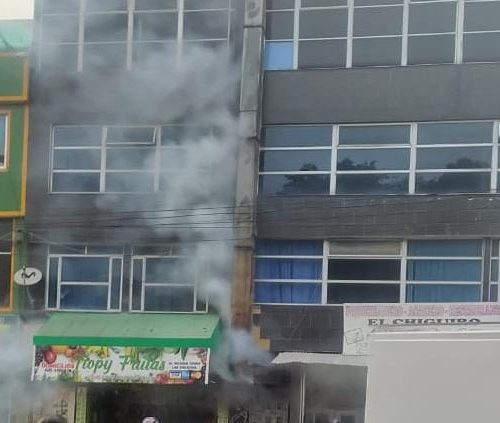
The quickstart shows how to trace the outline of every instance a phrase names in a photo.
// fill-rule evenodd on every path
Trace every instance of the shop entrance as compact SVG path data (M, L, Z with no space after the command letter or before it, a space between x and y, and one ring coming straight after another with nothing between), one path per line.
M215 423L217 419L217 402L207 387L183 386L159 386L137 385L126 385L114 386L107 385L103 386L89 386L89 423L141 423L145 417L155 417L161 423Z

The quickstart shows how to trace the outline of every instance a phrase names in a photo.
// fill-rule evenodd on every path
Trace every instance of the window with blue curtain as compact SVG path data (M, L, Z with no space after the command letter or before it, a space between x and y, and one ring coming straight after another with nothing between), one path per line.
M254 302L259 303L283 303L306 304L316 304L321 302L322 258L322 241L296 241L258 240L256 247L254 278Z
M407 302L470 302L481 301L482 267L482 242L478 240L461 240L455 241L428 240L424 241L408 241L407 279L406 298Z

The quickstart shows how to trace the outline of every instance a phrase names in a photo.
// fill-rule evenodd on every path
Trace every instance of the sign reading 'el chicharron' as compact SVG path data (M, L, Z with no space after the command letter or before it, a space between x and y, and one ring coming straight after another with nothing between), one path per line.
M208 367L210 350L205 348L152 348L130 347L78 346L59 346L35 346L35 353L32 380L37 381L62 381L92 383L133 383L156 384L208 384Z
M343 355L365 355L369 353L368 348L369 344L368 339L370 334L382 326L404 326L411 327L417 326L438 327L444 325L455 327L466 325L470 330L471 325L483 323L500 323L500 304L486 303L420 303L416 304L344 304L344 332Z

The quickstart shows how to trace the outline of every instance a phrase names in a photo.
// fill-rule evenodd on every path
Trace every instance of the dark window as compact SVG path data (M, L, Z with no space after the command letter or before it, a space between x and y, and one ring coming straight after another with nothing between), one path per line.
M0 255L0 307L8 307L10 304L11 278L11 254L2 252Z
M325 9L323 10L301 10L300 17L299 38L322 38L345 37L347 34L347 10L341 9Z
M254 284L254 302L259 303L277 303L300 304L317 304L321 303L321 284L311 283L278 283L258 282Z
M262 195L276 195L323 194L329 194L330 176L328 175L261 175L260 178L259 193Z
M491 147L457 147L445 148L419 148L417 154L417 169L459 169L482 168L489 168L491 165Z
M337 174L337 185L336 194L403 194L408 193L408 174Z
M433 35L431 36L410 36L408 42L408 64L422 64L445 63L453 63L455 55L455 35Z
M264 147L296 147L319 146L331 146L332 142L332 126L274 126L264 128L263 133L262 143Z
M72 285L63 285L60 289L60 308L63 309L88 310L107 310L108 304L108 286L94 286Z
M301 0L301 4L302 8L309 7L323 7L342 6L346 6L347 2L347 0Z
M230 4L230 0L184 0L184 10L211 9L221 9L228 8Z
M47 297L48 295L47 302L48 308L57 308L57 296L58 282L58 278L59 258L50 258L49 263L48 282L48 292Z
M106 172L106 192L152 192L154 187L153 184L153 173L137 172Z
M409 149L364 149L348 150L342 149L337 151L337 170L357 170L361 171L366 170L404 170L409 168L410 153Z
M87 69L92 68L97 69L97 68L111 71L114 69L124 69L126 65L126 59L127 55L126 50L127 48L125 43L118 44L84 44L84 67Z
M135 0L135 10L171 10L177 8L177 0Z
M79 257L65 257L62 261L61 281L68 282L109 282L109 258Z
M54 150L54 169L93 169L95 170L100 169L101 157L101 153L99 149L95 150L91 149L72 149L68 150L64 149L65 150Z
M464 31L479 31L500 30L500 23L498 17L500 14L500 3L497 1L484 1L470 2L471 1L465 3Z
M478 285L444 285L424 284L418 285L412 284L408 284L406 288L407 289L406 298L406 302L477 302L481 301L481 287Z
M270 40L281 39L293 39L294 13L290 11L284 11L282 12L274 12L266 14L266 39Z
M418 124L418 144L447 144L470 143L492 143L492 122L477 122L472 123L440 123Z
M446 240L419 240L417 241L410 241L408 244L408 256L422 256L451 257L482 257L482 240L456 240L452 241Z
M105 11L123 11L127 10L127 0L86 0L86 12ZM68 2L74 1L76 0L68 0Z
M154 141L154 137L155 129L151 127L147 127L143 128L139 127L109 127L107 131L106 143L111 144L130 144L134 143L143 144L152 144Z
M335 258L328 261L328 280L372 280L395 281L399 281L400 277L400 259L341 259Z
M354 39L353 42L353 66L374 66L395 65L399 65L401 61L401 37L395 38L376 38Z
M122 41L127 41L128 19L127 14L96 14L94 15L86 15L85 24L85 42L99 42Z
M101 142L102 132L100 127L69 127L59 126L54 128L54 146L69 146L73 147L78 146L100 146Z
M323 248L322 241L306 241L284 240L256 240L255 255L303 255L313 255L322 256L323 252Z
M261 153L260 166L260 171L296 171L305 170L309 171L316 170L320 171L321 170L329 171L331 167L331 163L330 150L293 150L291 151L265 151Z
M166 257L164 258L148 258L146 261L146 271L145 275L146 279L146 283L162 283L167 284L190 283L190 284L194 283L194 276L192 264L190 264L188 258L170 257Z
M57 0L46 0L42 2L42 13L77 13L79 9L79 1Z
M76 42L78 41L78 15L58 15L50 16L44 15L42 18L42 39L44 43Z
M416 180L416 193L462 193L489 192L490 188L490 174L488 173L466 172L468 173L417 173Z
M110 308L116 310L120 310L121 288L121 283L122 271L121 267L122 263L121 259L111 259L112 264L111 277L111 288L110 286L111 295Z
M385 7L381 8L373 7L370 8L358 8L354 10L354 28L353 33L354 37L359 36L395 35L402 34L403 18L403 7Z
M328 283L327 302L330 304L357 303L397 303L400 299L400 284L342 284Z
M176 38L177 36L177 13L167 13L143 13L134 15L134 40L138 41L147 40L162 40Z
M307 41L299 41L298 60L298 68L332 68L345 67L346 63L346 40L309 40Z
M100 180L99 173L53 173L52 184L52 192L99 192Z
M463 58L464 62L479 62L498 61L500 58L500 33L473 33L464 35L464 47Z
M199 12L185 12L184 17L184 37L186 40L209 39L226 39L228 36L228 26L229 22L228 17L228 11L203 11Z
M358 145L397 144L405 144L409 143L410 133L410 125L400 126L398 125L382 126L367 126L353 127L345 126L340 128L339 139L339 143L342 145Z
M294 7L295 0L267 0L266 2L266 6L267 10L290 9L293 9Z
M409 19L409 34L455 32L456 2L448 2L446 3L437 3L415 4L410 4Z
M145 286L145 290L144 311L164 311L166 310L174 312L189 312L194 310L194 287L181 287Z
M147 170L152 169L154 165L154 151L146 148L108 148L106 154L106 168L110 170L138 170L142 169Z

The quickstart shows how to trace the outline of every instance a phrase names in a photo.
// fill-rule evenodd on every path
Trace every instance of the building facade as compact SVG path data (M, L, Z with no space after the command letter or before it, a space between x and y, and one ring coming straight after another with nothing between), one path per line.
M278 363L300 362L304 388L290 402L302 404L296 421L313 422L363 422L366 367L342 367L335 378L335 355L327 366L325 356L333 354L346 357L345 304L385 303L396 305L498 303L498 160L499 104L496 94L500 55L498 45L500 1L338 0L269 0L262 5L263 80L258 169L258 185L253 286L253 319L255 335L279 358Z

